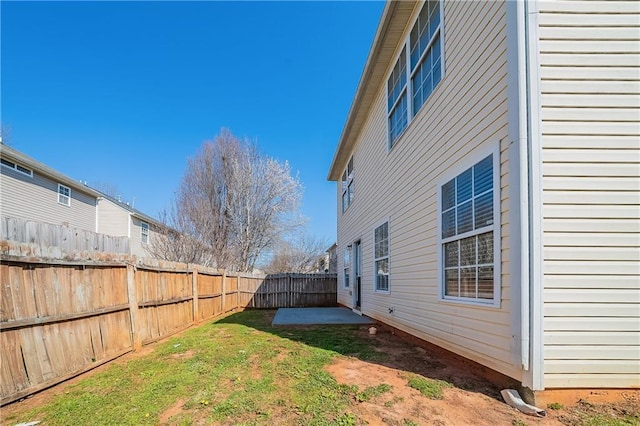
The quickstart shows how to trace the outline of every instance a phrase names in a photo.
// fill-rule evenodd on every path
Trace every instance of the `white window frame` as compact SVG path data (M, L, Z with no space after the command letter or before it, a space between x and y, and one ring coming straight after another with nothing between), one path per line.
M500 196L500 158L499 143L491 149L486 149L470 155L447 173L438 182L437 205L438 225L437 229L438 235L437 257L438 283L438 300L462 304L499 308L501 303L501 247ZM493 210L493 224L446 238L442 238L442 187L490 155L492 156L493 178L492 200ZM446 295L445 289L446 281L444 277L445 273L444 254L444 244L482 234L493 231L493 299L484 299Z
M30 169L12 161L4 158L2 158L0 164L4 167L11 169L17 172L25 175L31 177L33 177L33 170Z
M59 183L58 184L57 198L59 204L64 205L70 207L71 203L71 189L68 187ZM66 201L63 201L65 200L61 197L66 197ZM63 192L66 190L66 194Z
M341 182L342 186L341 198L342 208L342 213L344 213L353 202L354 194L354 165L353 156L351 156L349 161L343 173Z
M422 8L427 6L427 2L421 2L422 6L415 14L401 48L396 52L394 64L387 76L385 87L386 87L387 113L387 148L390 152L406 130L411 124L414 118L434 92L445 77L444 25L444 0L438 0L438 4L440 19L438 26L425 49L420 56L416 64L415 69L411 69L411 33L418 20ZM429 96L423 102L419 109L415 111L413 109L413 86L412 79L415 75L420 65L431 50L434 42L437 37L439 37L440 49L440 80ZM389 96L389 80L404 51L406 64L405 63L406 82L401 90L399 95L391 109L388 108ZM390 132L390 122L391 116L403 96L407 97L406 120L406 126L398 134L396 138L392 139Z
M350 288L350 278L351 254L351 250L353 246L349 245L345 247L343 261L343 286L346 290Z
M140 222L141 234L141 243L144 244L148 244L149 242L149 224L146 222L142 221Z
M390 260L390 222L388 218L374 227L373 232L372 238L373 242L373 289L375 293L389 294L391 289L390 270L391 263ZM377 258L375 248L376 244L376 238L375 234L376 230L385 225L386 223L387 229L387 250L386 255L378 257ZM378 279L377 262L386 259L388 264L387 279L387 289L378 289Z

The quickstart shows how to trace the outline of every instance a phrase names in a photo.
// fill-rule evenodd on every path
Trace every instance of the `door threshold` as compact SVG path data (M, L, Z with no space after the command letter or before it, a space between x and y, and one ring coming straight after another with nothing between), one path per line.
M362 310L361 309L353 308L352 307L352 312L353 312L361 316L363 316Z

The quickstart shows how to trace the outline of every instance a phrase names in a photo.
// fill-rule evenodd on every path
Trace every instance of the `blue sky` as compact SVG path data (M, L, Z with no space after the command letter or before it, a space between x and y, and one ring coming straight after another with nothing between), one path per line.
M289 162L305 186L302 213L310 218L308 232L332 242L336 234L336 184L325 179L385 3L380 2L1 2L1 118L4 142L67 175L94 185L109 185L116 188L124 200L135 201L135 207L152 216L167 208L179 183L188 157L193 156L204 141L212 139L225 126L238 136L254 139L265 154Z

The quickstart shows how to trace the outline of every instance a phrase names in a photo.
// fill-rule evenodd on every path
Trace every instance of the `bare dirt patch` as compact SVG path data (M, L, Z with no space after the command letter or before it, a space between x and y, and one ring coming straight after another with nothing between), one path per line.
M537 418L524 415L504 403L499 393L501 388L486 380L486 368L451 356L440 349L420 346L414 341L401 338L382 326L376 335L369 335L366 326L354 331L357 339L367 340L372 345L365 351L350 348L340 353L349 355L337 357L326 369L340 383L357 388L357 392L347 391L344 397L351 401L345 410L348 415L338 418L337 424L345 424L372 425L486 425L490 426L511 425L566 425L570 426L607 424L640 425L640 390L616 391L612 390L548 392L537 406L547 410L547 418ZM164 408L157 420L157 424L181 424L187 420L195 424L236 424L240 422L260 424L303 424L308 415L301 409L287 405L287 394L282 395L282 404L269 405L264 413L261 404L246 413L231 404L225 406L240 412L225 420L212 420L211 415L215 403L225 400L240 378L222 378L217 383L217 393L202 400L190 397L190 393L178 395ZM16 424L1 421L15 411L27 410L47 403L57 394L66 392L69 385L104 369L105 365L68 382L37 394L20 403L11 404L0 409L0 424ZM417 375L428 379L443 380L454 386L443 390L442 399L432 400L408 385L408 378ZM262 329L275 334L264 342L285 337L323 347L324 340L280 330L276 332L268 326ZM269 374L260 370L261 357L254 353L248 359L250 367L246 369L247 376L254 382ZM144 347L142 351L125 355L112 363L118 364L152 353L157 345L153 344ZM298 354L294 351L280 346L271 356L278 363ZM192 350L170 355L175 361L189 359L195 355ZM216 336L222 339L234 337L229 331L219 331ZM371 393L366 398L360 396L368 390L376 388L385 390ZM620 419L620 423L610 423L611 418ZM333 342L325 348L340 347ZM554 410L546 405L554 403ZM345 338L351 338L351 334L344 334ZM371 348L376 352L371 357ZM270 317L265 322L270 325Z
M353 357L344 357L327 367L327 371L334 376L339 383L357 387L359 391L383 384L391 385L391 390L368 401L356 403L354 409L356 417L367 424L374 425L384 424L393 425L413 424L446 426L451 425L565 425L576 426L584 423L588 418L603 414L622 419L640 415L637 392L630 391L625 401L613 403L589 403L584 401L548 410L546 418L538 418L523 414L504 403L499 393L500 389L490 383L470 364L465 364L456 359L448 358L441 353L413 345L388 331L380 332L374 336L368 335L363 328L359 332L362 337L374 340L376 351L387 354L387 359L382 362L369 362ZM443 390L443 398L438 400L430 399L408 385L408 379L414 373L427 378L447 381L455 386ZM546 405L539 408L547 409Z
M176 353L171 355L171 358L176 359L189 359L193 357L194 356L194 352L193 350L189 350L181 353Z
M166 424L173 417L181 413L182 412L185 401L184 399L180 399L162 413L160 414L159 419L159 424Z

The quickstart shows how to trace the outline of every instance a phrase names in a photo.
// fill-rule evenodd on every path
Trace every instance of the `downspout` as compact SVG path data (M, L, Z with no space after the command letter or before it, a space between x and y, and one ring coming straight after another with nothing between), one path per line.
M529 100L527 78L527 59L526 16L527 0L516 2L517 60L518 78L518 131L517 138L519 153L519 187L520 245L520 344L521 352L520 356L522 369L526 371L530 371L530 255L529 232L529 158L528 123L528 106Z
M527 97L528 172L529 234L529 302L530 334L529 339L530 353L530 385L533 390L544 390L544 311L543 260L542 193L542 154L540 118L541 110L539 51L538 18L539 2L534 0L525 0L525 22Z
M518 88L518 130L520 207L519 211L520 227L520 276L521 288L520 301L521 365L525 372L523 384L533 390L544 390L543 294L542 211L541 195L542 191L540 113L541 104L539 80L538 29L538 2L534 0L524 0L516 2Z

